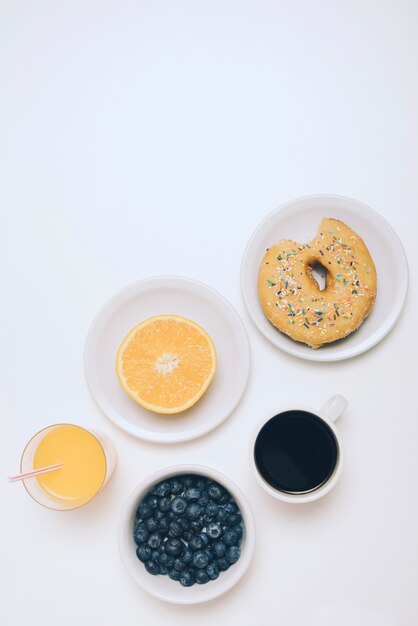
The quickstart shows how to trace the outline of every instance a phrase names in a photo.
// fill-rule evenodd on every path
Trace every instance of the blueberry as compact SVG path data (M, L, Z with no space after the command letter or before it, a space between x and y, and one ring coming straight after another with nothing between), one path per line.
M152 550L151 558L158 563L160 563L160 559L161 555L158 549L153 549L155 550Z
M186 570L181 573L180 578L180 582L183 586L187 587L192 586L195 582L195 575L193 570Z
M186 506L188 507L185 510L185 516L189 519L193 521L197 520L198 519L200 515L202 510L200 506L196 503L192 503Z
M238 540L242 540L241 539L243 535L243 528L241 523L233 527L233 529L236 533L238 538Z
M153 511L149 505L145 503L141 503L138 508L137 512L137 516L142 519L146 519L152 516L153 512Z
M187 564L193 561L193 552L188 548L186 548L182 553L180 558L183 562L183 563Z
M190 522L190 528L196 533L200 533L203 529L203 524L200 518Z
M171 579L177 581L181 580L180 579L181 572L173 568L169 570L168 574Z
M205 546L208 546L210 542L210 539L206 532L201 532L199 535L201 538Z
M189 501L196 501L200 499L201 493L197 488L193 487L186 489L185 496L185 498Z
M183 516L184 517L179 517L178 516L177 521L181 526L183 530L188 530L190 527L190 521L186 518Z
M179 556L183 550L184 548L184 544L180 539L176 538L169 538L165 544L166 549L166 553L173 556Z
M224 491L221 486L216 483L212 483L208 488L208 494L210 498L216 502L220 500L224 492Z
M147 498L146 503L151 509L156 509L158 505L158 497L154 495L152 495Z
M228 546L236 545L239 543L239 539L237 534L235 530L230 528L224 531L223 538L224 543Z
M235 513L233 514L229 514L229 515L225 523L226 523L227 526L235 526L240 523L241 519L241 515L239 513Z
M135 541L138 545L146 542L149 536L149 533L144 523L141 523L137 524L134 530L133 536Z
M228 518L228 514L223 508L219 508L217 517L217 521L218 521L221 523L225 523Z
M229 563L233 564L237 562L240 557L241 552L239 547L235 546L230 546L227 550L225 557L227 559Z
M170 524L171 522L169 517L167 516L163 516L158 523L158 529L163 532L165 533L169 530Z
M195 536L195 534L192 529L184 531L183 536L184 540L188 542Z
M151 559L144 562L145 566L145 567L148 572L153 575L158 575L160 572L160 568L159 564L155 561Z
M151 559L152 550L151 549L148 545L142 544L137 547L137 548L136 552L138 559L144 562L150 559Z
M213 561L215 557L214 551L213 551L212 547L209 546L205 548L204 551L207 555L209 560L209 562Z
M219 558L223 557L226 553L227 549L226 545L221 541L216 542L212 543L212 549L216 557Z
M149 517L151 518L147 518L144 523L147 529L150 533L152 533L156 531L158 527L158 522L153 518L155 517Z
M208 494L205 492L204 491L198 501L198 504L203 508L205 508L208 504L210 500Z
M217 564L215 563L209 563L207 567L206 566L206 571L208 575L210 580L215 580L219 575L219 568Z
M218 505L212 500L209 500L209 501L205 509L205 514L210 517L215 517L218 515L219 509Z
M169 571L168 567L165 566L160 563L159 566L160 572L158 573L165 575L166 573L167 575Z
M190 538L189 543L189 548L194 551L201 550L205 547L205 544L201 536L197 535L194 535Z
M222 495L218 502L220 503L218 504L225 504L229 502L230 500L230 496L227 491L223 491Z
M218 558L216 562L218 567L220 571L225 571L229 568L231 564L229 562L225 557L220 557L222 558Z
M222 528L220 524L214 522L209 524L206 530L207 535L212 539L218 539L221 537L222 533Z
M201 477L196 480L196 485L195 485L198 490L202 492L206 488L207 482L207 481L205 478Z
M168 482L164 481L157 485L153 491L155 495L164 497L169 495L170 493L170 485Z
M224 505L224 509L230 514L236 513L238 511L238 507L235 502L231 501Z
M209 558L207 554L203 551L199 550L194 553L193 558L193 565L197 568L201 569L206 567L207 566L209 562Z
M158 523L164 516L165 518L165 513L157 509L153 513L153 519L157 521Z
M195 579L197 583L202 584L208 583L210 579L208 574L206 570L204 569L200 569L195 572Z
M183 483L176 479L173 479L169 481L169 482L171 493L174 495L178 495L182 493L183 489Z
M181 537L184 531L183 527L181 525L178 521L172 520L169 525L168 536L168 537L173 538L177 537L177 538Z
M183 477L183 483L185 488L187 489L191 487L194 487L196 482L195 478L192 476L188 475Z
M158 507L160 511L165 512L169 511L171 506L171 499L168 497L161 497L158 504Z
M159 560L161 565L170 568L173 566L175 560L173 556L166 553L164 553L160 555L160 559Z
M150 535L150 536L147 543L153 549L155 549L159 547L161 543L161 535L158 533L154 533Z
M178 515L182 515L185 511L187 507L187 501L182 497L177 497L172 500L171 505L171 509L174 513Z
M183 571L186 567L186 564L180 557L175 559L173 567L177 570L179 571Z

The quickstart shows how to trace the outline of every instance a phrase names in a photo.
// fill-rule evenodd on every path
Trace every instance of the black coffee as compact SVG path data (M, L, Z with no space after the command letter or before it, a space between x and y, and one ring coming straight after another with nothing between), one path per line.
M338 449L336 440L332 431L324 421L310 412L297 410L282 412L270 419L262 428L257 437L254 450L255 463L262 477L273 487L283 492L296 494L309 492L318 488L327 481L333 472L338 458Z

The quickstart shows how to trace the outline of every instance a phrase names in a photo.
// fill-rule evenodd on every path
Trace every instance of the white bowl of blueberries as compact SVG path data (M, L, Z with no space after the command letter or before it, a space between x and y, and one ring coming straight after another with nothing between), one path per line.
M243 493L230 479L209 467L198 465L179 465L162 469L140 483L125 503L119 520L119 547L123 561L134 580L145 590L159 599L178 604L194 604L211 600L226 592L238 582L248 568L254 549L254 522L250 507Z

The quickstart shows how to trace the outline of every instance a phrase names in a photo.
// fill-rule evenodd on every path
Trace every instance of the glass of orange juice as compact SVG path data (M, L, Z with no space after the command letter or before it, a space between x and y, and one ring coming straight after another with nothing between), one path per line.
M62 468L54 471L23 480L24 486L33 499L45 507L55 510L69 510L81 507L92 499L100 492L111 476L115 467L116 455L114 448L110 441L100 435L80 426L72 424L56 424L43 429L33 436L24 449L21 460L21 472L25 473L40 468L55 464L62 464Z

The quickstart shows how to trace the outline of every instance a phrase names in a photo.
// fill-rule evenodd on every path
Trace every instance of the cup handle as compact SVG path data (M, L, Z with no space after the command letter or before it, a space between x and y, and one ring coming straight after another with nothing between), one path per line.
M340 394L335 394L329 398L327 402L322 406L321 411L330 421L335 422L345 410L349 402Z

